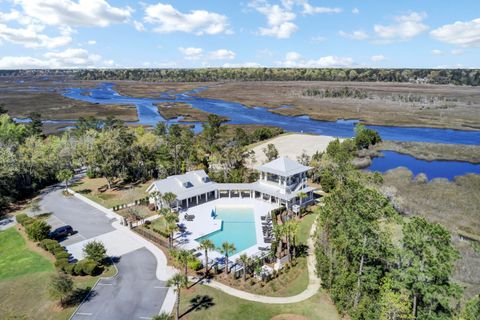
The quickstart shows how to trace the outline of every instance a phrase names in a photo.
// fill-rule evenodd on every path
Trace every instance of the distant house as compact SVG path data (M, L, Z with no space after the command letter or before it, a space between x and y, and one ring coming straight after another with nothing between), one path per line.
M155 181L146 189L149 194L157 191L162 194L170 192L176 195L175 203L169 205L176 207L180 207L184 209L216 199L224 197L235 198L253 198L284 206L290 209L294 206L303 206L313 201L313 192L316 189L307 185L307 172L312 168L301 164L286 157L281 157L268 163L256 167L260 174L260 179L252 183L220 183L212 182L204 170L191 171L181 175L170 176L165 179ZM167 205L158 199L158 206ZM152 196L150 202L155 201ZM302 200L301 194L305 194Z

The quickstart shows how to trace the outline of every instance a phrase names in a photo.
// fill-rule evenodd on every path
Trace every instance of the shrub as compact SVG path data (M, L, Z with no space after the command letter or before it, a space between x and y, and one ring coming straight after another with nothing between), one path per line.
M64 269L68 264L69 266L69 263L68 258L64 258L60 259L57 259L55 262L55 267L57 267L59 269L64 270Z
M49 249L47 249L55 244L55 243L57 244L59 243L55 240L51 239L43 239L38 245L43 249L47 251L49 251Z
M59 251L63 249L61 245L57 242L58 243L53 243L53 244L47 247L47 249L50 253L55 254L55 252Z
M84 263L82 262L85 260L82 260L74 264L74 269L73 269L75 274L78 275L85 275L84 271L83 270L84 266L83 268Z
M93 240L95 241L88 242L85 246L84 245L83 251L86 257L87 258L92 260L99 264L101 264L106 257L106 249L102 242Z
M152 223L151 222L150 220L146 220L144 224L146 225L144 226L148 226Z
M51 229L50 225L49 225L45 222L40 220L36 220L29 224L25 227L26 229L27 234L30 239L36 241L40 241L45 239L48 238L49 233Z
M151 211L155 211L156 208L154 203L149 203L148 205L148 209Z
M71 263L70 263L66 265L65 265L62 270L66 273L70 275L76 275L75 270L75 264Z
M84 259L79 261L75 264L74 271L77 275L95 275L99 273L101 269L100 269L98 264L94 261L90 259Z
M91 179L96 178L97 175L94 169L90 168L88 170L87 168L86 175L87 177Z
M188 268L195 271L199 270L202 266L202 264L200 260L195 258L195 259L190 260L187 265L188 265Z
M55 254L56 259L62 259L66 258L68 261L68 259L70 256L70 254L69 253L65 251L61 252L60 251L56 253Z
M93 276L99 274L101 270L97 263L95 261L89 260L83 266L83 272L88 275Z
M17 222L23 226L26 220L31 219L31 218L27 216L28 215L21 213L23 214L18 214L16 217Z

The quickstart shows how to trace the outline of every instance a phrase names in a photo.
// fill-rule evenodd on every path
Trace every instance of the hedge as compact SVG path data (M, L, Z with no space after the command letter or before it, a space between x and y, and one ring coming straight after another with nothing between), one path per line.
M17 222L21 224L23 226L26 220L31 219L28 215L24 214L18 214L16 217Z

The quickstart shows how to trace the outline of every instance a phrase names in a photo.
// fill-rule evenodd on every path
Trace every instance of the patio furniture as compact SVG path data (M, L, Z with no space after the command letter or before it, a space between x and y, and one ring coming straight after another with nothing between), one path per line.
M184 219L188 221L193 221L195 219L195 215L191 215L185 214Z

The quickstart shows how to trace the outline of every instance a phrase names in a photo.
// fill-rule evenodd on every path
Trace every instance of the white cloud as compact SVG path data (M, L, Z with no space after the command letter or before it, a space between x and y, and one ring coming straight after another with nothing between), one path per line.
M132 9L128 7L121 8L111 6L106 0L80 0L76 1L72 0L14 0L14 2L22 7L26 15L36 19L47 25L89 26L99 26L104 27L114 23L119 23L126 22L131 16Z
M16 44L21 45L27 48L55 48L67 45L72 41L70 34L71 30L67 29L61 30L61 34L59 36L51 37L42 33L44 30L44 26L35 24L28 25L23 28L11 28L4 24L0 24L0 40Z
M288 67L343 67L350 66L354 64L353 59L349 57L327 56L321 57L318 59L311 59L307 60L302 58L300 54L296 52L288 52L285 57L285 60L277 63L281 66Z
M257 11L262 14L267 18L268 28L262 27L259 30L259 34L267 36L272 36L281 39L289 38L299 28L292 21L296 18L296 14L291 11L287 8L283 7L279 5L271 5L265 1L253 1L248 5Z
M431 51L432 56L433 55L437 55L437 56L439 55L443 55L443 52L441 50L435 49Z
M361 11L357 8L353 8L352 11L353 14L359 14L360 12Z
M179 47L178 49L183 55L186 60L197 60L201 58L202 57L203 49L201 48L189 47L185 48L183 47Z
M230 59L230 60L235 58L235 54L233 51L225 49L218 49L220 50L212 51L209 54L209 58L215 60L225 60Z
M266 0L254 0L248 3L248 7L252 8L263 15L267 18L268 27L263 27L259 28L259 34L267 36L272 36L281 39L290 38L291 35L298 30L298 26L293 22L297 16L295 12L298 7L302 8L301 13L304 15L310 15L324 13L338 13L342 11L342 8L320 7L312 6L308 0L282 0L280 4L271 4Z
M395 23L387 26L383 25L375 25L374 30L378 36L384 39L391 39L389 40L398 39L405 40L413 37L429 29L429 27L422 22L426 17L425 13L412 12L411 14L402 16L398 16L394 18Z
M342 8L324 7L317 7L310 4L308 0L282 0L282 4L286 9L291 10L297 5L302 7L303 9L302 13L306 15L318 14L325 13L338 13L342 12Z
M386 60L386 57L383 55L375 55L370 58L372 62L380 62Z
M451 52L452 55L458 55L456 56L461 55L465 54L464 53L464 50L460 49L453 49Z
M13 21L23 25L31 24L32 23L32 19L20 13L20 12L16 10L12 10L8 13L0 12L0 22L8 22Z
M169 4L157 3L158 4L146 6L144 21L156 25L154 31L162 33L168 33L177 31L181 32L192 33L197 35L210 34L228 34L233 33L229 28L228 18L223 15L203 10L193 10L188 13L182 13Z
M68 49L64 51L54 52L49 52L43 55L43 58L38 58L27 56L6 56L0 58L0 69L17 69L58 68L98 67L97 63L101 60L101 56L94 54L90 54L86 49ZM103 62L106 65L113 65L113 60L108 60Z
M133 21L134 28L138 31L141 32L145 31L145 29L144 25L140 22L135 20L136 21Z
M94 40L90 40L86 43L89 45L95 45L96 43L96 41Z
M368 37L367 33L361 30L356 30L351 33L348 33L341 30L340 32L339 30L339 35L346 38L356 40L364 40L368 38Z
M430 33L434 38L438 40L446 43L458 45L466 47L475 46L480 46L480 17L467 22L459 21L452 24L448 24L440 27L431 31Z

